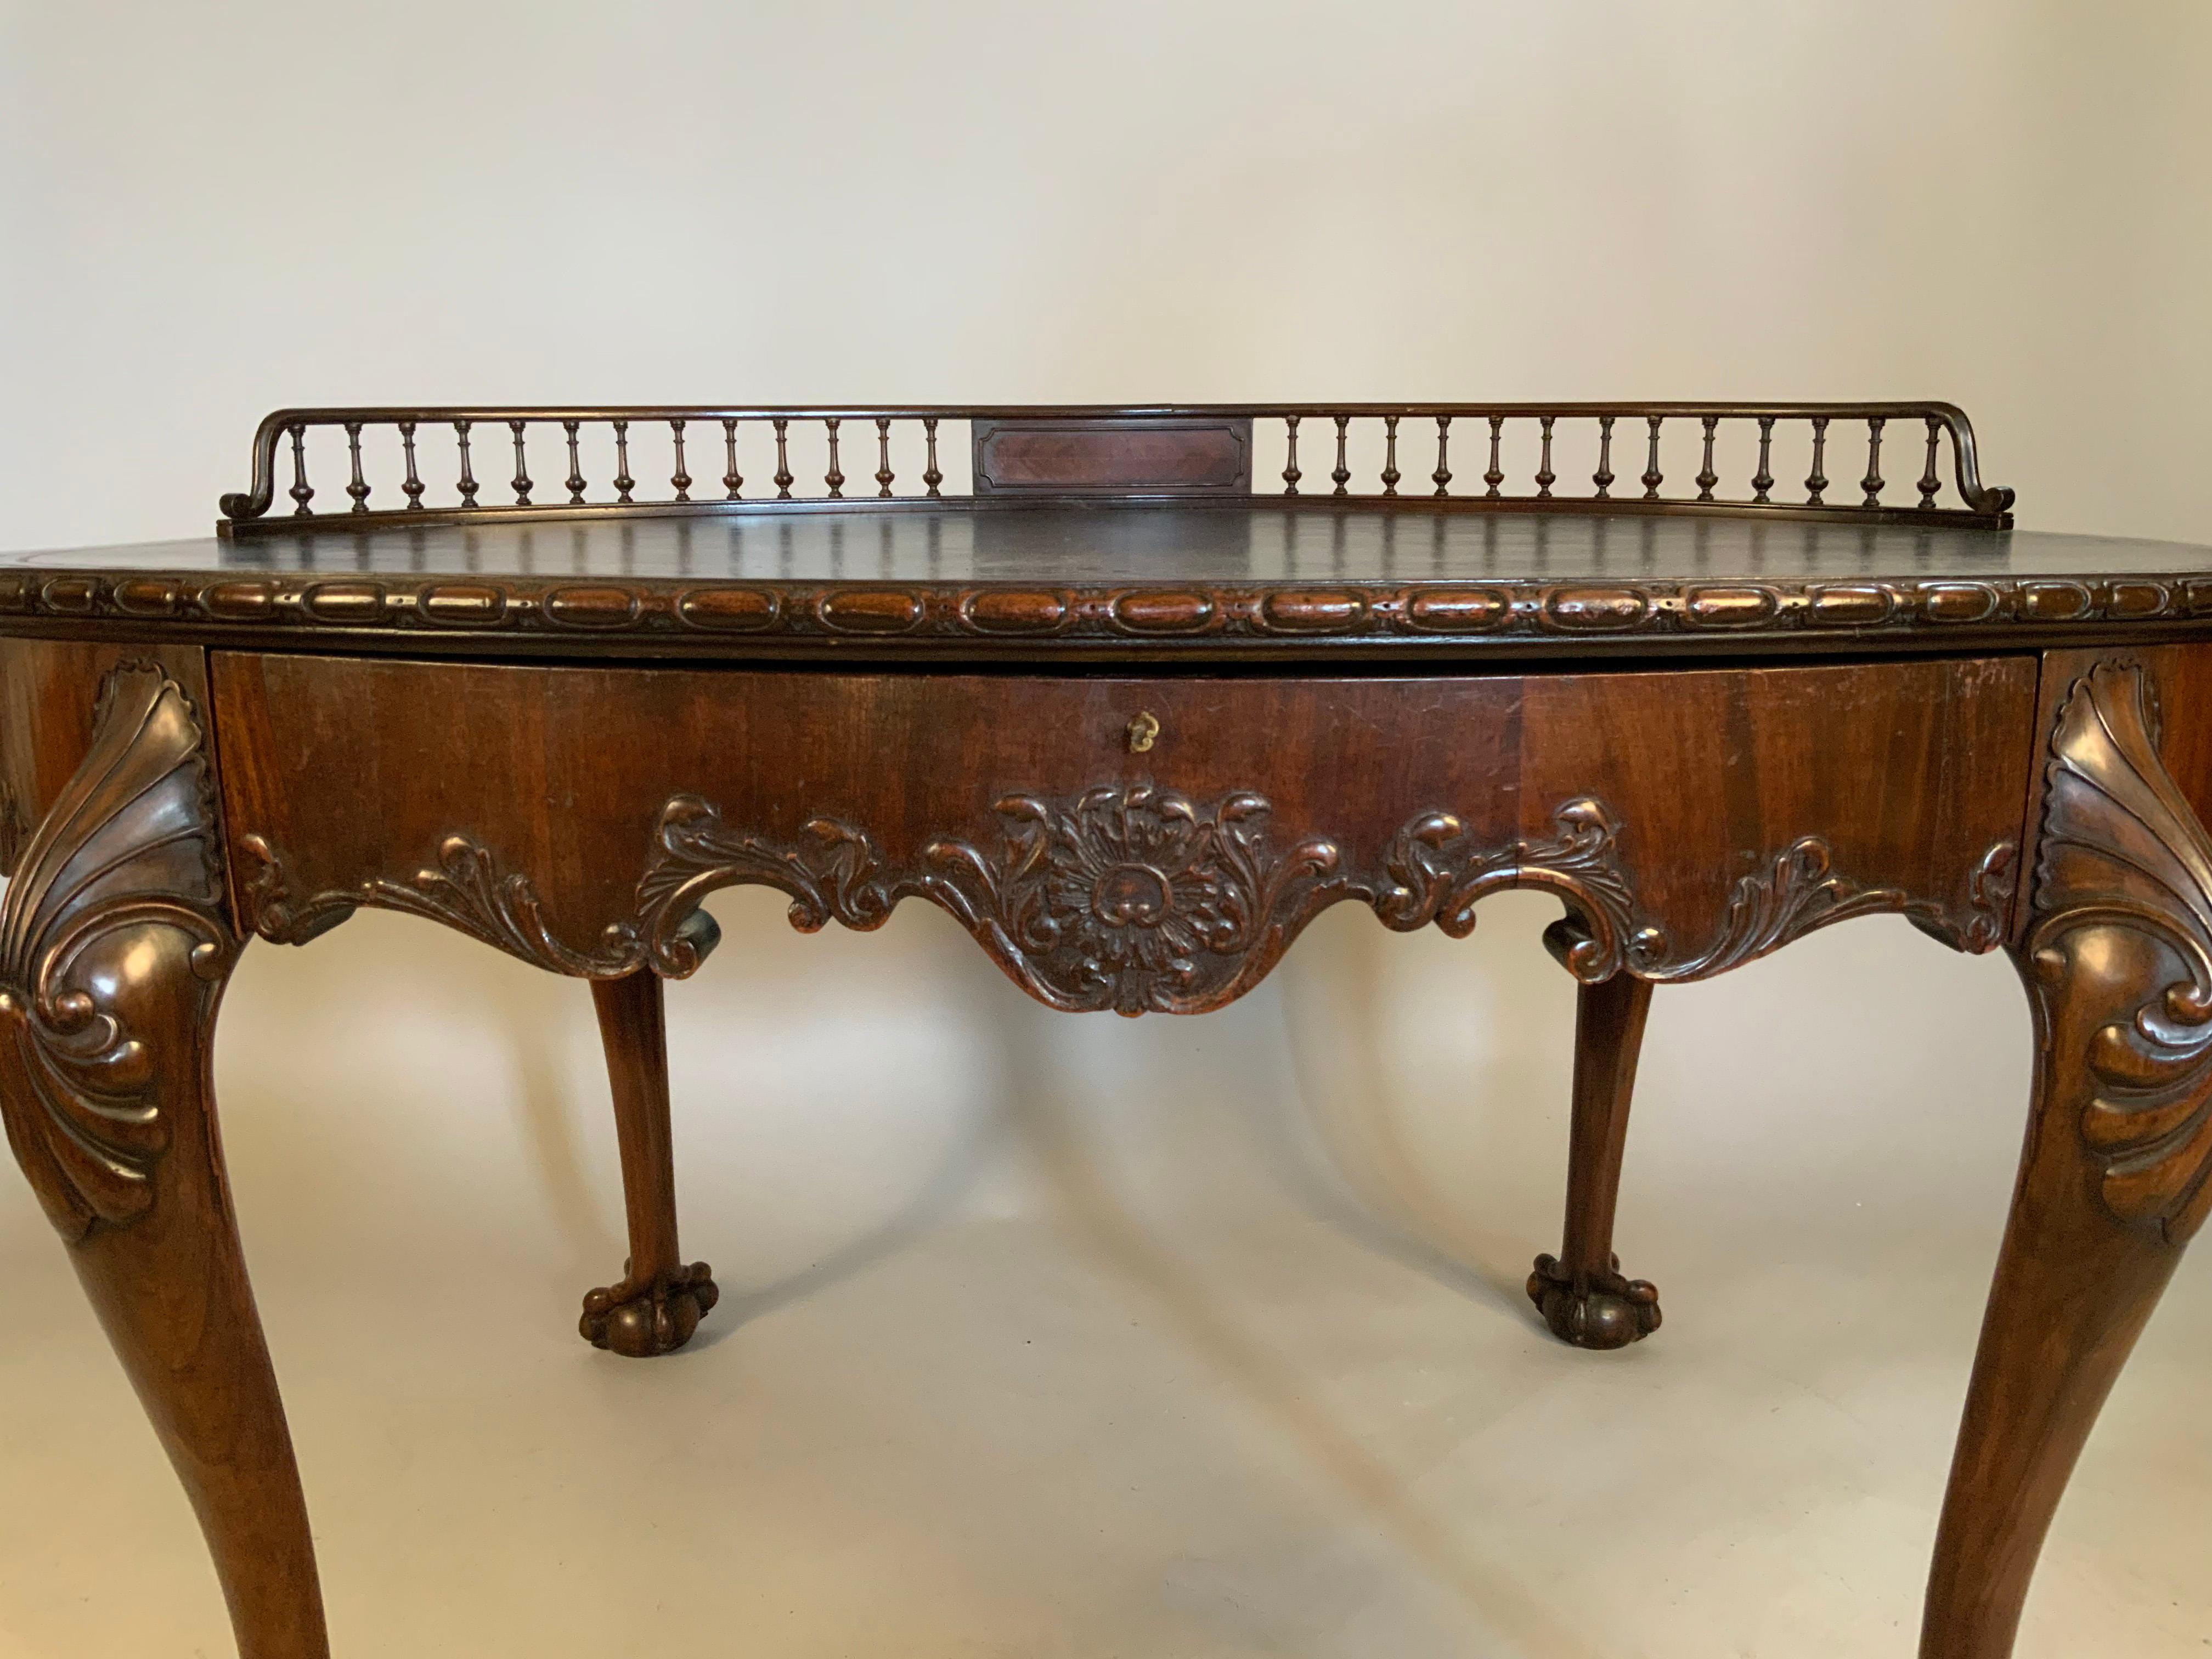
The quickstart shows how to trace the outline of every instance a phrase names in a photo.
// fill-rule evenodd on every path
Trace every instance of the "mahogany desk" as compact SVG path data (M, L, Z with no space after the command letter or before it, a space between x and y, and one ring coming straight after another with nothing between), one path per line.
M2212 1196L2212 548L2016 532L1955 409L1896 405L1273 406L1182 410L374 410L282 411L266 422L216 539L0 561L1 1099L9 1142L58 1231L197 1508L248 1659L306 1659L328 1651L301 1486L234 1227L209 1079L211 1031L226 978L249 938L302 945L368 904L419 915L592 986L613 1082L632 1254L622 1278L584 1299L583 1334L625 1356L678 1347L715 1304L713 1279L677 1248L660 981L694 972L716 939L701 899L736 882L782 889L796 926L873 927L908 896L944 906L1022 988L1058 1009L1203 1012L1251 988L1323 906L1358 901L1392 927L1468 932L1486 893L1537 886L1564 907L1547 941L1581 987L1564 1249L1537 1259L1529 1293L1553 1332L1588 1348L1620 1346L1659 1327L1655 1289L1622 1274L1610 1243L1632 1076L1653 985L1711 976L1846 917L1898 912L1954 950L2011 952L2033 1006L2039 1053L2023 1159L1936 1544L1920 1652L1929 1659L2007 1654L2041 1539L2096 1412Z

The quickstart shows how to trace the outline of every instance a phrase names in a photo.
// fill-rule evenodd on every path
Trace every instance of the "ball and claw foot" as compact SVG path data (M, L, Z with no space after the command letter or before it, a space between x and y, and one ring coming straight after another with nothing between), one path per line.
M1578 1286L1574 1274L1549 1254L1538 1256L1526 1289L1551 1330L1565 1341L1585 1349L1610 1350L1626 1346L1656 1331L1662 1322L1656 1287L1647 1281L1626 1279L1620 1273L1618 1256L1611 1257L1611 1272L1590 1276Z
M685 1345L720 1297L708 1265L702 1261L641 1284L628 1273L618 1285L592 1290L585 1298L580 1333L594 1346L627 1357L645 1358L667 1353Z

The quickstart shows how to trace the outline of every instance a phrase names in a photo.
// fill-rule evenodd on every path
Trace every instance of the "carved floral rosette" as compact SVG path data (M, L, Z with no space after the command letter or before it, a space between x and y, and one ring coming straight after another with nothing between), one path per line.
M1017 793L997 801L994 836L931 839L910 861L890 860L865 829L835 817L813 817L789 839L732 823L706 799L678 794L662 809L637 888L635 916L607 927L597 945L579 951L551 935L533 884L466 837L451 836L410 882L375 879L352 889L295 898L276 853L256 835L240 843L253 868L246 891L258 933L300 943L364 904L433 916L555 971L605 979L648 968L672 978L694 972L719 935L700 905L711 892L736 884L765 884L787 894L794 927L876 928L905 897L924 897L962 921L1017 983L1058 1010L1194 1012L1223 1006L1258 982L1320 909L1344 900L1367 903L1387 926L1403 931L1434 924L1457 937L1470 932L1480 899L1509 887L1553 892L1568 912L1548 940L1577 977L1592 983L1624 970L1656 981L1709 977L1814 929L1855 916L1895 911L1959 950L1989 951L2002 940L2008 921L2017 846L2005 840L1990 848L1955 906L1857 882L1837 871L1826 842L1802 838L1736 885L1724 925L1701 950L1681 954L1644 911L1620 859L1618 821L1602 802L1582 797L1559 806L1548 835L1499 843L1481 841L1454 813L1416 813L1363 866L1328 836L1281 836L1267 799L1250 791L1229 793L1210 807L1150 782L1099 786L1069 799Z

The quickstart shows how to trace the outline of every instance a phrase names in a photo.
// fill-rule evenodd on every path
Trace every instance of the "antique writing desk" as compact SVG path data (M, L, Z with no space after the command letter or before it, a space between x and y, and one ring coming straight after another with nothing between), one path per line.
M633 1255L618 1282L585 1298L584 1335L627 1356L678 1347L715 1303L713 1279L677 1249L660 981L693 973L716 939L702 898L737 882L782 889L799 927L877 926L907 896L942 905L1023 988L1059 1009L1202 1012L1250 988L1323 906L1356 900L1390 927L1468 931L1485 894L1536 886L1563 904L1547 942L1581 986L1564 1248L1537 1259L1529 1293L1553 1332L1588 1348L1617 1347L1658 1328L1654 1287L1621 1274L1610 1243L1632 1080L1652 986L1713 975L1838 920L1898 912L1954 950L2012 953L2033 1005L2038 1056L2024 1157L1936 1542L1920 1651L1929 1659L1994 1659L2008 1652L2040 1541L2094 1415L2212 1194L2212 549L2013 532L2010 492L1980 482L1970 426L1948 404L987 409L294 410L260 427L250 491L223 497L220 538L0 561L0 976L5 1127L196 1506L250 1659L305 1659L328 1650L301 1487L234 1228L210 1085L210 1033L226 978L248 938L301 945L368 904L410 912L592 985L612 1081Z

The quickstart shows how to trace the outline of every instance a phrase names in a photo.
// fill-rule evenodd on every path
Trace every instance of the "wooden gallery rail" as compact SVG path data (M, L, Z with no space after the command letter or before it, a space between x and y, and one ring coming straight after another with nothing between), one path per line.
M628 1272L584 1300L583 1334L622 1355L667 1352L714 1306L713 1279L678 1249L663 1032L663 981L695 972L716 939L701 901L732 883L781 889L798 927L874 927L908 896L945 908L1021 988L1057 1009L1200 1013L1249 989L1325 906L1363 903L1388 927L1467 933L1486 894L1534 886L1562 903L1547 942L1581 988L1564 1247L1536 1260L1529 1294L1551 1330L1586 1348L1619 1347L1659 1326L1656 1291L1620 1271L1611 1239L1632 1076L1653 986L1711 976L1849 917L1898 913L1953 950L2011 953L2034 1010L2037 1056L2026 1151L1934 1548L1923 1659L1996 1659L2009 1651L2038 1549L2094 1417L2212 1195L2212 548L2013 532L2010 491L1981 483L1971 425L1947 404L1039 408L288 409L265 421L213 539L0 560L0 1001L6 1131L195 1503L249 1659L314 1659L328 1651L305 1505L218 1156L208 1054L223 984L249 939L304 945L366 904L432 919L593 988L612 1079L632 1250Z

